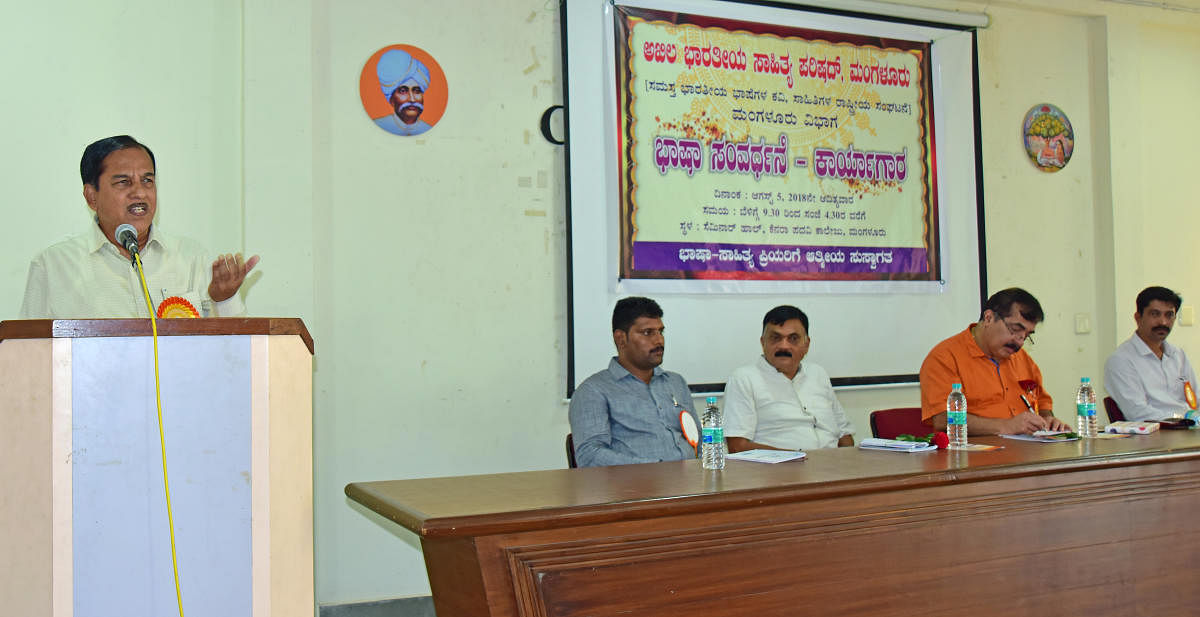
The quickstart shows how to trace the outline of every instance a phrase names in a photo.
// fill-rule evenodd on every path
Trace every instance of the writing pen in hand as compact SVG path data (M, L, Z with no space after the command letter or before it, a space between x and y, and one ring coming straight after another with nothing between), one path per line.
M1020 398L1025 405L1029 413L1033 413L1036 417L1041 418L1040 413L1036 412L1030 402L1024 394L1019 394ZM1051 428L1048 424L1044 427L1047 431Z

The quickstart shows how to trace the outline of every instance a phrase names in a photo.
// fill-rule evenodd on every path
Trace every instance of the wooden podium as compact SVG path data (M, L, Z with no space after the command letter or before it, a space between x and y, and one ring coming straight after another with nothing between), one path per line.
M5 613L62 617L121 615L155 617L177 613L159 441L150 320L124 320L41 320L0 322L0 568L0 591ZM310 615L314 614L312 472L312 339L299 319L178 319L158 321L161 398L179 575L185 615Z

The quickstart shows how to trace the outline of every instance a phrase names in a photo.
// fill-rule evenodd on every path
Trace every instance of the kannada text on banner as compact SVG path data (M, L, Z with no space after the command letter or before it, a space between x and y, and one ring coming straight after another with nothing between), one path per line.
M928 44L727 20L617 6L617 62L621 172L621 279L681 278L751 280L936 280L940 279Z

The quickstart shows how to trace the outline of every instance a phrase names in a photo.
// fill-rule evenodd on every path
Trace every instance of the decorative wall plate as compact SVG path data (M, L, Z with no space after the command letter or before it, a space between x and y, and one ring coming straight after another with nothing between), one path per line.
M1042 103L1032 107L1025 116L1023 127L1024 145L1030 159L1040 170L1048 172L1056 172L1064 168L1071 158L1074 146L1074 133L1070 122L1065 113L1053 104Z

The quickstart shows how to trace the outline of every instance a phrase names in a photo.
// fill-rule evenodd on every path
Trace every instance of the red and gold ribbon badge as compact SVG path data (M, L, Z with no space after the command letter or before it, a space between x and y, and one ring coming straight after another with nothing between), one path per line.
M1185 381L1184 390L1185 399L1190 409L1195 410L1197 409L1197 403L1196 396L1190 381Z
M1039 411L1039 387L1037 381L1033 380L1019 380L1019 386L1027 396L1029 405L1032 407L1032 411L1036 413Z
M159 305L156 313L158 318L198 318L199 314L195 307L187 300L181 297L173 296L166 299Z

